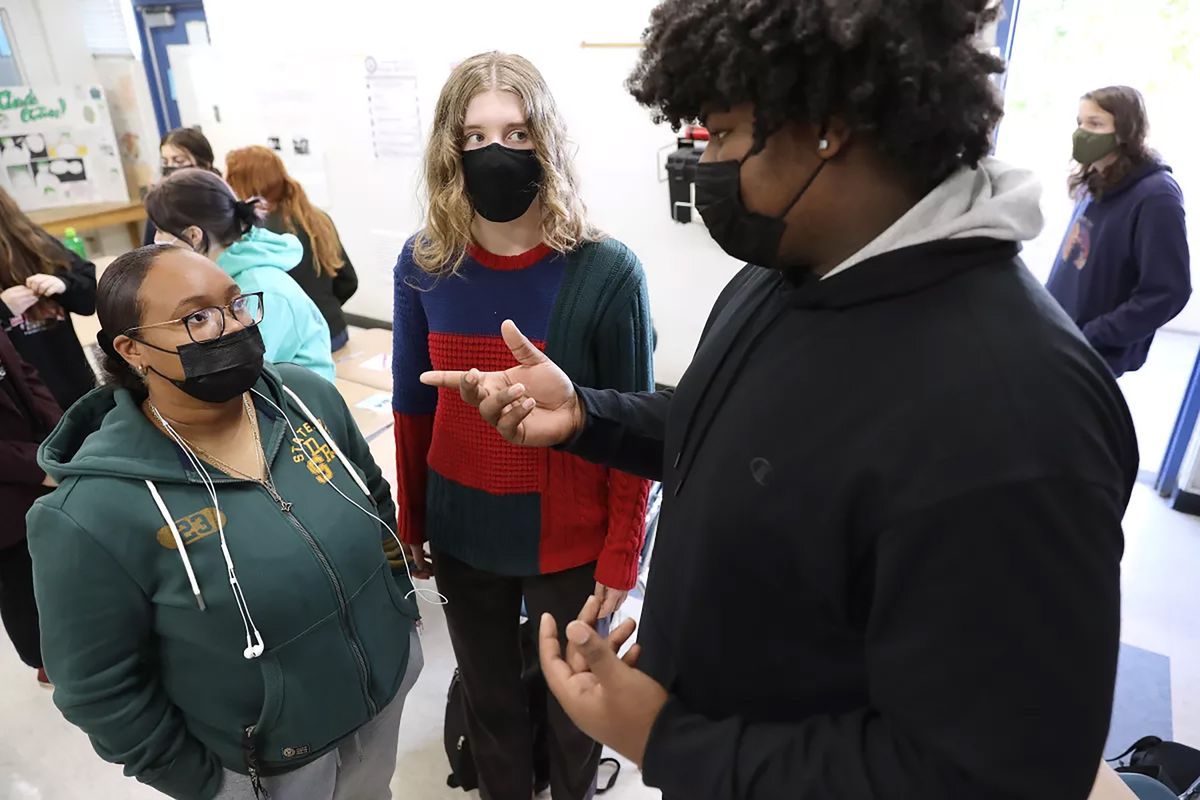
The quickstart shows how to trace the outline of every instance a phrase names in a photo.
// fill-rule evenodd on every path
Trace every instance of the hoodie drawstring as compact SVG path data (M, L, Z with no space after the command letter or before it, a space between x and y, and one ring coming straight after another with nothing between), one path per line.
M184 542L175 521L171 516L154 483L148 479L144 481L149 490L172 535L189 581L193 593L201 611L205 610L206 606L202 597L197 579L186 551Z

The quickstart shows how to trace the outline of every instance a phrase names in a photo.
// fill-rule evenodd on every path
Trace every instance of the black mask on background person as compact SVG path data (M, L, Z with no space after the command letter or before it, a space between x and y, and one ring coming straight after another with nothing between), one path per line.
M729 255L734 258L756 266L778 268L778 254L786 226L784 219L816 179L827 162L823 160L792 200L779 216L771 217L747 210L742 200L740 186L740 169L753 153L740 160L734 159L696 165L695 205L715 242Z
M486 147L464 152L462 158L466 191L476 212L485 219L497 223L511 222L522 216L529 208L538 194L543 174L541 164L533 150L518 150L494 143Z
M252 326L205 343L188 343L175 350L158 347L142 340L137 341L156 350L178 354L184 373L184 380L173 379L150 367L156 373L189 395L204 402L219 403L232 400L252 388L257 382L263 370L265 348L258 326Z

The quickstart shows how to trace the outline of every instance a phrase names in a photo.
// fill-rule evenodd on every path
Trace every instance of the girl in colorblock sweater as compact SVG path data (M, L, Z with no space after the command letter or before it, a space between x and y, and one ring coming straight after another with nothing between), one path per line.
M466 694L469 733L485 800L529 800L533 786L529 717L522 685L518 627L523 598L533 619L548 611L560 619L572 619L592 593L601 597L605 618L615 612L635 584L649 482L562 453L521 449L507 443L453 392L423 387L418 378L427 369L504 368L516 365L500 334L500 322L511 318L577 382L625 391L652 391L652 336L645 278L637 257L621 243L601 235L589 224L571 164L565 127L543 78L529 61L514 55L487 52L458 65L441 92L425 162L428 213L422 230L407 243L395 268L394 387L398 467L399 531L424 575L430 575L424 543L429 545ZM574 727L550 697L551 781L554 800L583 800L592 796L601 748Z

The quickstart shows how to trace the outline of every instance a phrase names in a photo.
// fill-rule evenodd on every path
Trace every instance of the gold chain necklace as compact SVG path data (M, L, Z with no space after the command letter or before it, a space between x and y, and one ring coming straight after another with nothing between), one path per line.
M259 427L249 396L247 392L243 396L243 409L246 414L263 468L263 477L252 476L233 467L187 439L177 432L174 433L190 448L205 460L234 477L239 477L262 485L279 505L284 512L289 512L292 504L283 500L274 483L270 468L261 439ZM160 426L166 429L166 423L157 408L151 404L151 408Z

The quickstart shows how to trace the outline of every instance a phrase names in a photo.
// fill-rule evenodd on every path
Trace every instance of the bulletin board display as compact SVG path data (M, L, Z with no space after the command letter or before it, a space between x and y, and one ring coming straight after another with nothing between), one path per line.
M48 87L0 87L0 185L27 211L84 204L128 201L129 197L109 107L102 89L97 86Z

